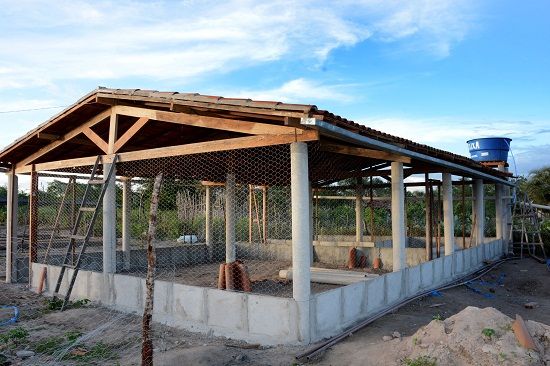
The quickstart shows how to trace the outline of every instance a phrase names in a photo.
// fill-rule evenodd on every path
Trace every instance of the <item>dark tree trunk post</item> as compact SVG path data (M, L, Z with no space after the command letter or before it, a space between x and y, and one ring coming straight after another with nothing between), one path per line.
M156 257L153 242L155 236L157 221L158 199L160 189L162 181L163 174L159 173L155 179L151 201L149 226L147 236L147 263L148 263L146 279L146 297L142 323L142 366L153 366L153 345L150 333L151 323L153 311L154 291L154 280L156 265Z

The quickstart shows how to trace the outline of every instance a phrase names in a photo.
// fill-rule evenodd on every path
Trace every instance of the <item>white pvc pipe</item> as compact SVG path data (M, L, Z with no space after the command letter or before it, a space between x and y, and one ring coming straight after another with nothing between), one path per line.
M398 271L406 267L406 243L405 220L404 187L403 163L399 162L391 162L391 178L392 200L391 210L392 220L392 238L393 260L393 271Z
M116 273L116 188L115 184L116 180L116 171L113 172L109 181L105 183L107 185L104 197L103 198L103 273ZM105 181L112 164L104 164L103 168L104 176Z
M450 173L443 173L442 176L443 216L444 224L444 245L445 255L452 255L455 250L454 225L453 202L452 177Z
M226 178L225 195L226 233L226 263L233 263L236 259L235 232L235 173L228 173Z
M307 345L310 341L310 277L311 249L312 243L311 232L310 209L309 196L308 155L307 144L303 142L290 143L291 171L292 241L293 292L293 297L297 304L298 312L298 335L301 342Z

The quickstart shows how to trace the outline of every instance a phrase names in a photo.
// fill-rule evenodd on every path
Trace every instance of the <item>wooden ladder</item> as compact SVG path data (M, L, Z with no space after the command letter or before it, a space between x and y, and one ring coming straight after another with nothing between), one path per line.
M62 311L66 308L81 264L83 254L84 254L90 238L92 234L94 225L104 196L114 171L118 157L116 154L106 176L103 171L103 179L97 175L101 161L101 156L98 156L93 167L90 178L87 183L80 207L77 214L64 257L53 295L53 299L63 298L63 304L60 311ZM59 291L67 268L74 269L67 290L65 294L60 294ZM92 185L101 185L102 187L96 202L88 202ZM79 235L83 214L90 211L92 215L84 229L84 235ZM78 257L73 262L72 254L79 246Z
M522 257L526 249L527 253L539 261L544 263L548 260L545 252L540 230L540 223L538 215L526 193L522 193L521 199L516 199L513 206L513 212L511 225L509 235L510 251L516 254L516 249L519 249L520 258ZM537 254L537 248L540 249L541 257ZM519 233L519 241L517 240L518 236Z

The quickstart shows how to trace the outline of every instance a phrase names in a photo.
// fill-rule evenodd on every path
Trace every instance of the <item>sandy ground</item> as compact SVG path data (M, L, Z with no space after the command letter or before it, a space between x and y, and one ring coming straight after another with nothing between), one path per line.
M452 316L469 306L498 309L506 316L522 315L524 319L550 324L550 274L545 267L529 259L506 263L483 278L484 282L475 282L472 289L461 287L446 291L439 296L431 296L410 304L368 326L332 348L311 363L317 365L402 365L405 358L429 354L439 359L438 365L453 364L454 352L462 353L461 360L468 360L468 355L487 343L479 336L480 321L469 323L454 322L456 329L462 329L462 333L472 332L472 341L468 341L472 348L457 343L456 349L449 343L448 348L430 346L445 336L451 340L456 338L447 334L449 327L444 324L453 320ZM16 365L139 365L141 318L138 314L124 314L101 307L87 306L61 312L48 310L44 298L29 292L22 285L9 285L2 283L0 287L0 305L18 305L21 313L21 319L16 325L0 326L0 338L11 330L23 327L29 335L17 345L0 343L0 351ZM296 363L295 356L303 347L259 347L221 338L178 330L171 327L155 324L154 331L155 365L292 365ZM481 314L476 317L467 315L466 319L496 319L494 327L498 332L499 341L511 339L505 333L511 320L500 318L497 313ZM25 360L15 357L16 351L26 349L36 351L38 346L53 344L53 348ZM495 346L494 358L482 358L500 364L503 352L508 361L512 362L514 354ZM67 350L67 337L72 334L79 334L78 344ZM381 338L397 330L403 337L384 342ZM536 301L539 306L534 309L525 309L524 304L529 301ZM0 321L5 318L7 312L0 312ZM474 361L470 364L492 364ZM429 334L436 335L435 339L430 338ZM455 363L462 366L469 363Z

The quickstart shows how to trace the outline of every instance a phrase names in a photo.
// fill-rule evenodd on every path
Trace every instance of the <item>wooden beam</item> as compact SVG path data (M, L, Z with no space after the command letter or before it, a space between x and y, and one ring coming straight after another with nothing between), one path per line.
M400 162L407 164L411 164L411 158L387 152L376 150L356 147L352 147L344 145L330 143L326 143L322 142L321 145L321 150L323 151L355 156L368 158L382 160Z
M98 135L92 130L88 127L85 127L82 131L84 135L85 135L98 147L105 153L107 154L108 152L108 144Z
M141 117L115 142L114 148L114 152L116 152L134 136L149 120L149 118L145 117Z
M126 106L115 106L114 109L117 114L135 117L145 117L154 120L165 122L181 124L197 127L201 127L256 135L301 134L303 130L299 128L277 125L231 119L188 114L163 111Z
M118 121L118 117L115 111L113 109L111 112L109 130L108 144L106 153L109 154L113 154L115 151L115 143L117 139Z
M51 141L54 141L62 139L62 136L60 135L46 133L42 132L38 132L35 136L39 139Z
M102 121L111 115L111 109L102 112L85 122L77 128L69 132L63 136L61 140L54 141L42 148L25 159L17 163L16 167L22 167L27 165L33 162L37 159L51 151L80 134L85 128L89 128Z
M301 135L260 135L218 140L158 148L128 152L118 154L119 162L126 162L166 157L196 154L211 152L236 150L286 144L298 141L315 141L319 139L319 133L314 130L305 130ZM35 164L37 171L51 170L74 167L93 165L97 157L87 157ZM27 173L31 171L31 166L21 166L16 169L17 174ZM110 163L113 161L114 153L104 156L103 163Z

